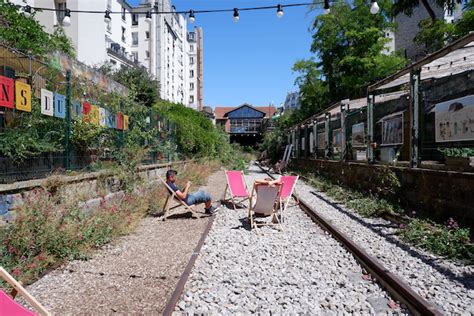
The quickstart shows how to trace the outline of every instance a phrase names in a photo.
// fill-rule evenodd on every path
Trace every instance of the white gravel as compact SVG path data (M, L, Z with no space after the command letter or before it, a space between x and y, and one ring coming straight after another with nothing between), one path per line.
M354 211L336 203L322 192L316 192L316 196L310 192L315 192L314 188L300 181L297 190L298 195L309 204L314 206L320 214L362 247L370 254L378 258L386 268L395 273L418 293L447 314L468 315L474 315L474 266L462 266L406 244L395 235L397 227L388 221L378 218L363 218Z
M291 207L288 211L283 233L267 226L261 229L259 235L250 230L246 221L247 209L232 210L224 207L217 215L212 229L203 247L186 286L181 300L176 307L176 314L193 314L198 313L221 314L248 314L252 313L267 314L339 314L343 313L368 314L380 314L407 313L404 309L389 307L389 303L393 303L386 292L377 284L366 278L364 272L352 255L335 240L316 225L297 207ZM257 178L264 179L265 175L252 168L252 172L245 178L249 185Z

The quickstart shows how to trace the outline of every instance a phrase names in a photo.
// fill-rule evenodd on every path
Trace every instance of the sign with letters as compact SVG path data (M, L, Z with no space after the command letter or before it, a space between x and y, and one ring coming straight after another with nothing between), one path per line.
M103 127L107 126L106 125L106 110L104 108L100 107L99 110L99 125Z
M83 111L81 102L76 100L71 103L71 119L78 120L82 118L82 111Z
M95 105L91 105L91 108L89 114L89 122L94 125L99 126L99 107Z
M468 141L474 140L474 95L468 95L463 97L436 104L435 109L435 134L436 142L445 142Z
M123 130L124 125L123 114L119 112L118 114L117 112L116 119L116 128L119 130Z
M64 119L66 115L66 97L63 95L56 93L54 95L54 116L60 118Z
M123 128L124 130L128 130L129 128L129 116L127 115L123 115Z
M45 89L41 89L41 114L49 116L54 116L54 96L53 92L50 91Z
M13 109L14 107L14 80L11 79L6 77L0 76L0 106Z
M31 112L31 86L28 84L24 83L20 81L16 81L15 84L15 93L16 103L15 101L16 109L18 110L27 112Z
M116 128L116 115L107 110L106 111L106 126L109 128Z
M83 102L82 107L82 112L83 116L82 117L84 122L90 122L89 113L90 115L91 108L91 104L87 102Z

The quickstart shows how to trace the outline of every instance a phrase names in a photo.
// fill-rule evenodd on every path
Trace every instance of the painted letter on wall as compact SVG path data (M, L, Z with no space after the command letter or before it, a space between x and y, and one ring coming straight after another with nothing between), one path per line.
M100 107L99 110L99 125L103 127L107 126L106 125L106 110L104 108Z
M28 84L18 81L15 82L15 86L16 94L15 92L16 102L16 109L18 110L27 112L31 112L31 86Z
M60 118L65 118L66 114L66 97L63 95L55 93L54 96L54 101L55 107L54 112L54 116Z
M50 91L45 89L41 89L41 114L50 116L54 116L54 96L53 92Z
M0 76L0 106L3 107L10 108L14 109L14 81L11 79L6 77Z

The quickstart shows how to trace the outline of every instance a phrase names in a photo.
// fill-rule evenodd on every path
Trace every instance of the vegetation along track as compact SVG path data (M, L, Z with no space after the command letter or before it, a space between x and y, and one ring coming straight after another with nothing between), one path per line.
M407 305L410 311L415 314L428 315L443 315L436 308L414 291L398 277L382 265L377 259L370 255L363 249L354 242L345 234L341 232L321 215L311 206L302 199L298 197L301 209L315 221L319 225L336 239L347 249L352 253L362 266L376 278L377 282L384 286L389 293L402 302ZM262 167L258 165L269 177L275 179L275 177Z

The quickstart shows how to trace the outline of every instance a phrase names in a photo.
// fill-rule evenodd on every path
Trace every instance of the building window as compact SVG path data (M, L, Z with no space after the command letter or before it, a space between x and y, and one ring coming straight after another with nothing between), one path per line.
M132 45L138 45L138 32L132 32Z
M126 19L126 11L125 7L122 7L122 12L121 16L123 21L127 20Z
M190 97L190 103L194 103L194 97L192 94Z
M148 40L150 37L150 32L148 31L146 31L145 34L146 39Z
M132 14L132 25L134 26L138 25L138 15L136 14Z
M147 49L146 54L146 58L149 58L150 57L150 53Z
M134 62L138 62L138 52L132 52L132 59Z
M110 58L110 62L112 65L116 65L117 63L115 60L111 59Z
M194 52L194 45L190 45L190 52Z
M62 2L55 1L56 15L57 20L58 24L61 24L65 16L65 10L67 9L67 5L66 2L62 1Z
M190 90L194 90L194 83L190 83Z
M190 57L190 64L194 64L194 57Z
M122 27L122 41L125 42L126 41L126 37L125 34L126 30L125 27Z
M190 78L194 78L194 70L190 70Z

